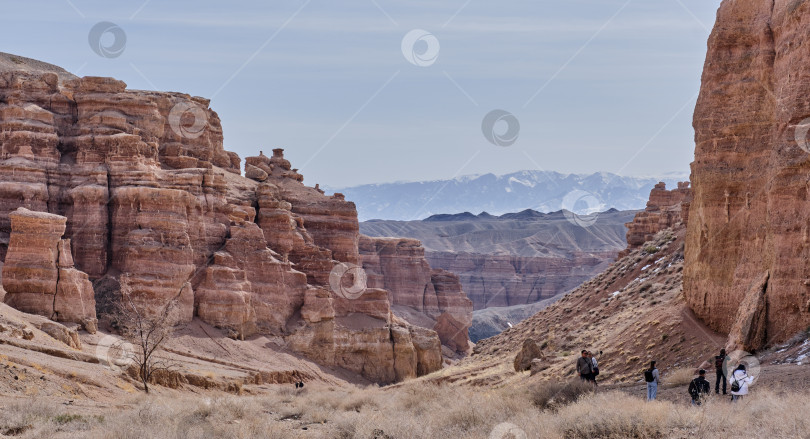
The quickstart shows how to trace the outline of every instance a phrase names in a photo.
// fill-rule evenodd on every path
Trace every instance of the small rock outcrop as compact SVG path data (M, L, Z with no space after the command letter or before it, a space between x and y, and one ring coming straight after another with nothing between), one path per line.
M674 227L678 222L688 223L689 209L692 197L692 191L690 187L690 182L679 182L677 189L667 190L665 182L659 182L651 191L645 210L637 213L632 221L626 224L628 229L627 236L628 248L618 254L621 259L633 250L639 248L645 243L653 239L658 232Z
M521 350L519 351L514 360L513 365L516 372L520 372L530 370L535 359L542 359L543 355L541 347L532 338L527 338L523 343Z
M96 319L94 292L86 274L74 268L69 239L61 239L66 227L66 217L42 212L34 212L24 208L19 208L9 214L12 229L5 261L2 271L3 277L3 287L6 291L5 303L22 311L47 317L56 321L88 324Z

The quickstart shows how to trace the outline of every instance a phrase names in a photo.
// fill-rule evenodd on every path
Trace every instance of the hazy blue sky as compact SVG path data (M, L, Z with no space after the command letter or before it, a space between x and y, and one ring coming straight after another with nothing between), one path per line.
M55 63L78 75L112 76L125 81L131 88L176 91L212 98L211 106L222 118L226 147L243 157L280 146L310 184L318 182L334 187L375 182L450 178L458 175L536 169L570 172L610 171L628 175L651 175L675 171L686 173L693 156L692 115L709 35L720 0L460 0L395 2L390 0L162 1L0 0L0 50ZM481 121L494 108L509 111L520 121L520 133L513 146L493 146L482 133ZM117 24L126 34L126 48L118 58L97 56L87 40L92 27L103 20ZM439 43L438 55L431 66L410 64L402 52L403 37L415 28L429 31ZM430 44L423 41L414 46L420 55ZM104 34L103 44L112 43L113 34Z

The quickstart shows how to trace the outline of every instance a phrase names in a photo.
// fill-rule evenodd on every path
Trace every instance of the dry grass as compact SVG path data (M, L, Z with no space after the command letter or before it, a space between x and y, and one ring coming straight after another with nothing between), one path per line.
M460 438L489 438L494 430L521 429L527 437L564 438L752 437L805 437L810 428L808 393L755 392L741 403L732 404L725 399L711 399L698 408L662 401L647 403L640 398L618 391L591 393L576 383L551 384L523 390L476 388L418 383L411 383L394 388L336 388L313 385L300 392L285 386L265 396L181 397L141 396L129 403L130 409L89 417L69 413L69 408L52 404L43 399L34 399L6 405L0 413L0 433L21 438L153 438L157 439L206 438L415 438L449 437ZM544 410L535 405L538 397L546 401Z
M529 389L529 396L533 404L540 409L557 409L575 402L581 397L590 394L594 392L594 386L577 378L567 382L559 382L555 381L536 384Z
M680 368L667 372L666 374L662 374L661 379L663 386L667 388L676 387L682 387L688 385L697 375L693 368Z

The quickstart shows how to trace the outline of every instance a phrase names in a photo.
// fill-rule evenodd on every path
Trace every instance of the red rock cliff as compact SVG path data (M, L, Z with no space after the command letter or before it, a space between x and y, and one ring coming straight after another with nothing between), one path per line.
M86 318L88 300L82 296L89 275L101 304L128 292L147 313L174 299L179 303L181 319L187 321L196 316L241 339L260 332L285 337L290 347L328 366L343 367L382 384L431 372L442 366L437 333L392 317L387 291L373 288L364 289L355 297L344 298L330 287L330 274L339 263L359 264L357 215L354 204L303 185L303 178L277 149L271 158L261 155L246 159L246 178L240 175L240 158L224 149L220 120L205 99L182 94L127 90L125 83L110 78L76 77L58 68L18 57L8 63L8 55L0 54L0 258L5 260L3 283L8 292L4 301L27 311L74 322ZM36 223L9 214L20 207L62 216ZM63 233L73 244L59 243ZM70 298L70 306L60 303L59 298Z
M469 351L469 338L468 331L472 321L473 302L463 292L458 276L448 271L432 269L425 257L425 251L419 240L404 238L372 238L360 235L360 250L363 266L368 276L370 287L383 288L389 292L389 298L396 315L436 330L443 344L460 353Z
M686 245L684 280L684 293L691 309L714 329L732 335L731 345L751 350L784 340L810 325L810 158L806 138L810 104L810 71L806 68L810 57L810 2L795 0L726 0L720 5L715 26L710 38L700 94L694 116L696 146L691 178L694 189Z

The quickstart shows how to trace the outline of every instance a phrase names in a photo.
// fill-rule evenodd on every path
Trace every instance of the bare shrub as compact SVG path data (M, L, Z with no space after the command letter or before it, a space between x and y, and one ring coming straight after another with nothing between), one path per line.
M137 376L144 388L145 393L149 393L149 382L156 373L170 372L175 364L167 359L156 355L161 349L163 343L170 337L174 330L174 324L177 320L178 302L174 299L153 313L134 302L133 295L128 288L122 288L121 301L116 305L115 320L124 338L132 344L133 348L124 354L130 359L137 369Z

